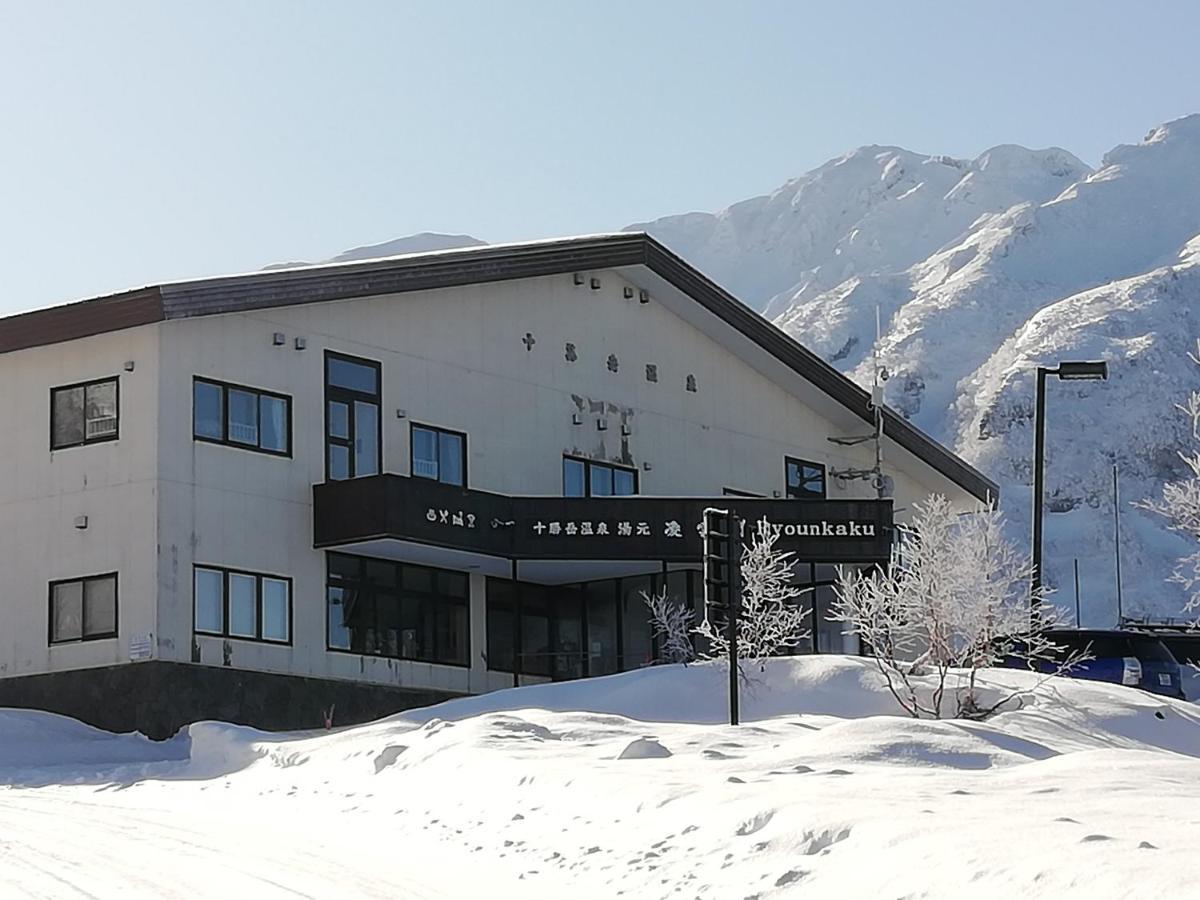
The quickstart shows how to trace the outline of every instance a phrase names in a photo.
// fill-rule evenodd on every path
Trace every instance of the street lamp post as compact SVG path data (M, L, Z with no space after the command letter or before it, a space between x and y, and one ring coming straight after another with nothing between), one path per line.
M1055 375L1061 380L1107 380L1107 362L1101 361L1061 362L1056 368L1037 367L1035 423L1034 490L1033 517L1031 597L1031 610L1035 609L1040 597L1042 584L1042 555L1045 433L1045 384L1047 375Z

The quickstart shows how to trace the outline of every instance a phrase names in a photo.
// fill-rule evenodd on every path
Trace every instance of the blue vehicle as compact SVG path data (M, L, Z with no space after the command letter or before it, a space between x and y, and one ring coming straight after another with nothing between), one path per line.
M1060 661L1073 653L1085 652L1093 658L1076 666L1067 674L1071 677L1134 686L1151 693L1184 699L1180 665L1165 644L1155 635L1130 631L1100 630L1056 630L1045 631L1045 636L1063 649L1056 655ZM1026 668L1030 665L1022 659L1007 657L1002 664L1013 668ZM1033 667L1042 672L1053 671L1053 661L1040 661Z

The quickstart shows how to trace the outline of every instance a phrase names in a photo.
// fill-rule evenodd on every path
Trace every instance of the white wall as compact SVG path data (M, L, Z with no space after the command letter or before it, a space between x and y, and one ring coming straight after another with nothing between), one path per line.
M155 631L156 454L158 374L158 336L155 326L145 326L56 345L0 354L0 558L0 676L104 665L127 660L130 634ZM48 629L50 581L118 571L118 638L48 646ZM50 388L109 376L119 377L119 440L50 451ZM88 516L88 528L79 531L73 524L78 515ZM127 360L135 363L133 372L123 370Z
M380 361L383 367L384 472L409 473L409 423L431 424L468 432L470 487L514 494L561 494L561 457L565 453L637 465L643 494L719 495L724 485L768 495L784 489L784 455L798 456L838 467L871 465L869 445L851 449L830 444L828 435L845 433L659 304L624 299L625 281L615 273L601 273L602 290L574 286L570 275L166 322L160 326L164 367L160 399L160 651L163 657L242 667L461 690L498 686L505 678L470 669L325 652L324 555L311 549L311 485L323 479L323 351L327 349ZM294 577L292 648L192 636L192 564L205 563ZM293 396L293 460L191 440L191 387L194 374L281 392ZM921 471L893 471L899 508L935 488L963 497L962 491L923 466ZM871 497L863 481L843 489L831 480L830 498ZM477 661L483 630L474 623L471 659ZM646 381L646 364L657 365L658 383ZM566 342L574 343L578 361L566 360ZM697 377L696 393L684 390L689 373ZM274 332L286 334L284 346L272 346ZM604 414L610 428L599 432L595 419ZM292 349L296 336L306 339L307 350ZM608 369L609 354L617 356L618 371ZM521 341L528 332L534 339L532 351ZM582 413L583 425L572 425L574 412ZM870 428L851 422L852 434Z

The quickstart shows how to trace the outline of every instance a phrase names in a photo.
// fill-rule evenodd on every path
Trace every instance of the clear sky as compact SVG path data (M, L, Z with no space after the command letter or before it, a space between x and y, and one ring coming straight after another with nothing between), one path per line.
M427 2L223 2L0 0L0 314L163 280L254 269L275 261L325 258L347 248L425 230L459 232L499 241L617 229L633 222L696 209L713 210L760 193L860 144L897 144L919 152L972 156L998 143L1064 147L1094 166L1111 145L1136 142L1154 125L1200 109L1200 3L1188 0L1058 2L1041 0L910 2L668 2L664 0Z

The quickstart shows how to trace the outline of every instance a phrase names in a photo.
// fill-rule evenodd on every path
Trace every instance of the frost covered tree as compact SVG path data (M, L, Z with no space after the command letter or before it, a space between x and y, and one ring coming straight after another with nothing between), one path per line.
M1014 656L1055 675L1083 660L1081 654L1065 658L1043 631L1058 623L1059 611L1034 597L1038 613L1032 614L1029 589L1032 563L1004 534L1002 513L989 506L961 516L944 496L934 495L915 507L913 519L894 548L888 569L865 572L848 568L840 571L833 614L861 639L898 703L910 716L939 718L947 714L980 719L1031 689L1002 691L985 702L977 678L979 671Z
M776 549L778 534L764 518L752 528L751 542L743 547L741 559L741 598L738 625L738 659L761 664L768 658L796 648L803 641L811 637L811 631L804 626L809 612L796 602L804 591L794 586L794 554ZM728 659L729 646L724 628L710 621L706 613L705 619L694 629L694 633L707 641L708 649L704 656L711 659Z
M693 613L682 604L669 598L665 587L653 597L643 591L642 597L648 608L653 635L659 640L659 654L662 660L669 663L689 663L696 657L691 638Z
M1160 498L1136 504L1165 518L1170 529L1184 535L1197 545L1196 551L1180 559L1170 579L1182 584L1190 596L1185 611L1195 613L1200 607L1200 448L1200 391L1193 391L1186 403L1177 404L1177 409L1190 420L1194 447L1190 453L1180 450L1179 455L1190 474L1176 481L1164 484ZM1188 355L1195 364L1200 365L1200 341L1197 341L1198 353Z

